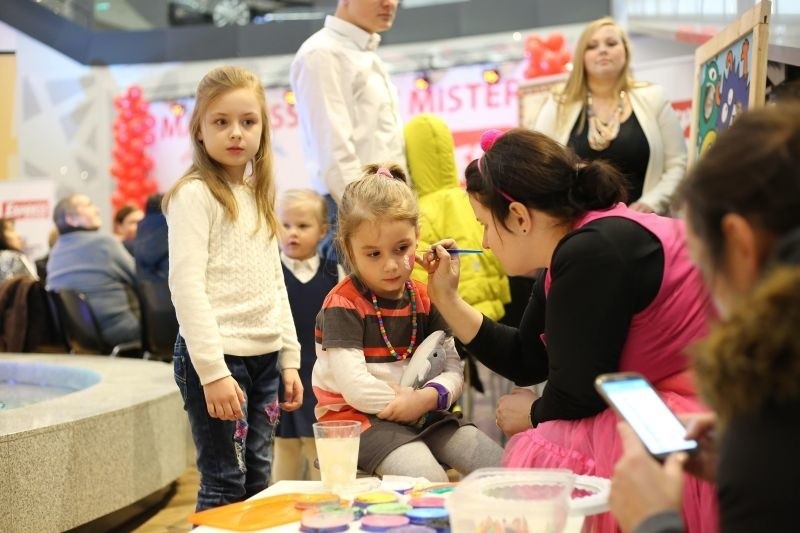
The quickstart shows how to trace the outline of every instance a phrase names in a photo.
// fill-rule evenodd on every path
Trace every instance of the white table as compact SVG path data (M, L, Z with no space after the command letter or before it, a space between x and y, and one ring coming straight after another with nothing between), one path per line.
M326 492L319 481L296 481L284 480L276 483L249 499L254 500L276 495L290 493L303 493ZM576 485L586 489L596 490L591 511L586 515L607 511L607 498L609 486L608 480L586 476L576 476ZM285 525L257 531L253 533L296 533L300 526L299 521ZM585 517L579 515L570 517L564 533L580 532ZM234 530L223 529L205 526L198 526L192 533L230 533ZM349 531L362 531L358 522L352 522ZM372 487L365 487L365 491L381 490L373 485ZM375 484L379 483L379 480L375 479ZM349 498L351 495L342 495ZM361 482L365 482L362 478Z

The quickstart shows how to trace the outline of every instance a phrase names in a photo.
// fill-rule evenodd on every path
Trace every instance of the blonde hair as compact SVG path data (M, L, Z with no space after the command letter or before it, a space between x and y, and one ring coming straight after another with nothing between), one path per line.
M211 158L200 139L202 120L212 102L231 91L241 89L251 89L259 104L262 129L259 147L254 159L252 186L259 215L255 231L260 229L263 220L272 236L276 234L278 224L274 209L274 185L270 139L268 111L262 85L256 75L245 69L234 66L222 66L209 71L199 83L196 94L196 104L190 120L189 129L193 150L193 162L184 174L165 195L162 204L164 213L168 213L168 205L171 198L182 186L191 180L198 179L203 181L231 220L236 220L238 213L237 203L225 175L224 170L218 162Z
M595 32L604 26L613 26L618 32L625 51L625 62L614 92L627 91L635 85L630 68L631 56L631 49L630 42L626 33L611 17L603 17L589 23L582 32L576 44L573 56L573 68L565 84L557 89L558 93L556 97L559 103L558 120L562 120L563 110L566 105L578 101L582 102L586 100L588 95L588 84L585 70L584 57L588 44ZM584 108L579 119L581 132L583 129L586 118Z
M350 183L345 188L338 212L338 228L336 242L347 269L357 275L351 241L353 235L363 222L376 223L383 221L407 221L415 227L419 228L419 209L416 197L406 181L406 176L397 164L372 164L364 167L362 175L358 180ZM391 178L377 171L387 169L392 176Z
M694 363L699 389L704 398L718 414L721 422L726 423L736 416L760 412L771 406L800 398L800 333L796 327L800 322L800 268L791 265L777 268L764 279L750 296L741 302L727 320L716 327L695 352Z
M296 189L289 189L283 192L278 200L278 204L281 209L286 209L303 204L310 204L314 209L314 214L321 226L328 223L328 207L325 198L313 189L302 188Z

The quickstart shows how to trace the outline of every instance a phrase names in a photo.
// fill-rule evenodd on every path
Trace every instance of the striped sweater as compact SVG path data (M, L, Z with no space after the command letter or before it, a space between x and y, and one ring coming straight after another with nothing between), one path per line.
M368 290L356 279L349 276L330 291L317 317L315 330L317 359L312 376L313 389L318 402L315 411L318 420L345 419L362 421L362 430L369 428L367 414L379 413L394 397L395 393L388 383L397 384L409 360L396 360L390 353L381 335L376 314ZM425 284L414 280L418 328L416 345L420 344L428 335L438 330L447 331L445 371L431 381L441 384L449 391L449 404L455 402L461 394L463 383L462 367L446 322L430 302ZM398 354L406 353L412 332L410 299L407 292L400 300L392 300L378 297L378 301L389 340Z

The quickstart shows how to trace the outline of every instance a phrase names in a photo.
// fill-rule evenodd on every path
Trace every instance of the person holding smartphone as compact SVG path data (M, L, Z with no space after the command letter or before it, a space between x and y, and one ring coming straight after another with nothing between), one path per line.
M797 454L800 444L800 329L800 163L800 106L787 104L745 112L698 161L679 191L687 222L690 249L723 318L693 361L700 390L717 414L687 417L687 437L698 441L699 451L691 457L681 453L670 455L662 465L652 458L627 424L619 424L624 453L614 469L610 505L624 531L660 533L685 531L679 512L683 469L718 484L721 530L725 532L796 531L799 505Z
M458 339L488 368L524 387L547 380L540 398L527 389L517 389L499 399L495 422L510 438L504 451L503 464L510 467L568 468L578 474L609 477L621 451L616 429L617 418L593 387L599 374L622 371L637 371L654 384L659 395L674 412L700 411L684 351L687 346L705 335L711 305L699 272L689 261L682 221L635 211L625 206L626 186L618 170L602 160L584 161L545 134L516 128L507 132L486 132L482 137L483 157L469 164L465 177L470 204L484 229L483 246L492 250L509 275L527 275L542 267L518 328L497 324L468 305L458 294L459 255L448 253L457 243L445 239L420 259L428 271L430 296ZM714 487L695 481L687 484L684 502L687 518L697 532L717 531ZM617 531L614 518L604 515L593 521L594 531Z

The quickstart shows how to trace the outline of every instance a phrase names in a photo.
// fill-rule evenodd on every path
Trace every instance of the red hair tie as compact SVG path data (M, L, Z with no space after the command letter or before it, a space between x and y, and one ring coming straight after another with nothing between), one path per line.
M483 158L485 154L505 132L498 129L490 129L482 132L480 139L480 145L484 153L478 160L478 170L485 180L487 178L482 169ZM495 185L495 190L509 202L518 202L514 198Z

